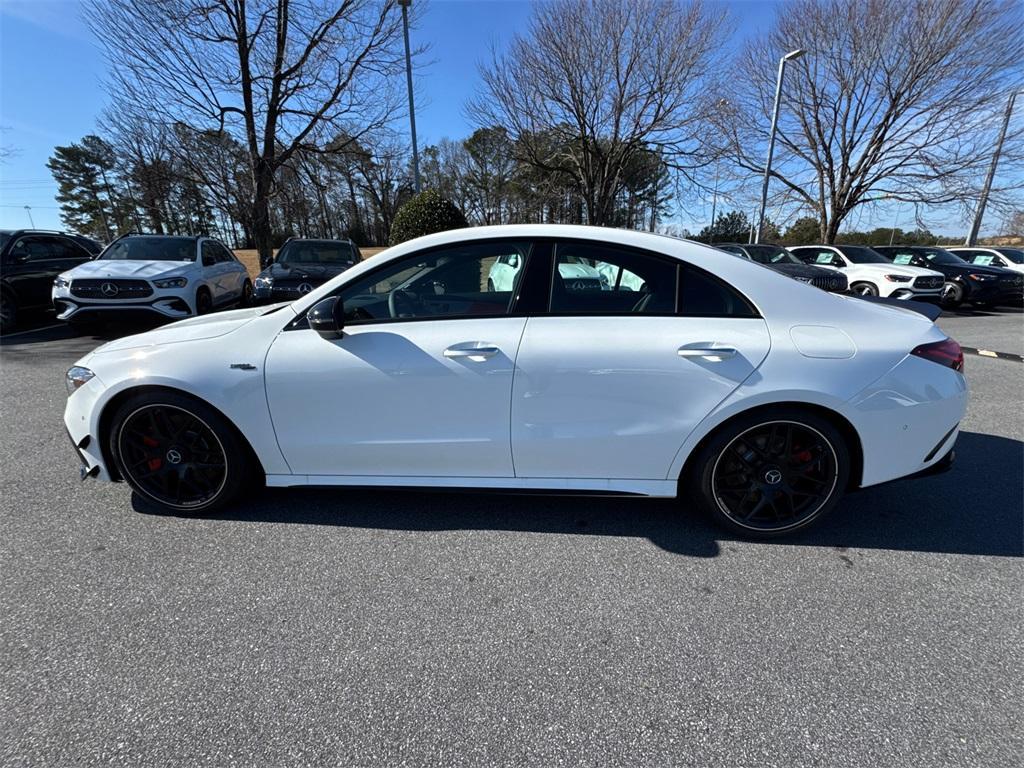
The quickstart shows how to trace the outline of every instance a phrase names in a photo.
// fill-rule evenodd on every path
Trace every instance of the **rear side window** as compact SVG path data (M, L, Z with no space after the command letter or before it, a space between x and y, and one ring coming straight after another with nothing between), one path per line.
M758 313L751 303L740 293L720 279L691 265L682 265L680 269L678 311L679 315L691 317L729 317L748 318L759 317Z
M674 260L638 251L593 243L568 241L558 243L551 277L550 310L552 314L595 314L599 315L672 314L675 310L677 287L677 264Z

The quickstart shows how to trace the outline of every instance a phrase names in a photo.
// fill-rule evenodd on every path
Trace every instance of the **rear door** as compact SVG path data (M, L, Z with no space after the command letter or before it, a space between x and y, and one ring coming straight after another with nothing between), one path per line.
M547 312L529 318L520 345L512 396L512 443L516 477L572 478L666 479L677 451L694 427L759 366L770 348L767 327L754 308L739 293L707 273L660 254L586 242L561 241L549 263ZM614 269L636 277L598 290L574 289L573 282L560 276L557 264L575 262L601 264L602 274Z

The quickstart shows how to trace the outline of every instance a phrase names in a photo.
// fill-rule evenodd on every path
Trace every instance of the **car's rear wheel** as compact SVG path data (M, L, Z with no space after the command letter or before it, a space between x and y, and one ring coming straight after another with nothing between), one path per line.
M109 448L119 473L135 491L165 511L192 514L211 511L223 507L240 494L247 478L254 474L250 450L227 421L215 410L199 400L172 392L150 392L131 398L120 407L114 416L109 436Z
M850 289L853 293L864 296L878 296L879 294L878 288L873 284L865 282L858 282L851 285Z
M964 301L964 292L963 287L954 282L946 282L943 287L941 298L941 305L946 308L954 308L959 306Z
M746 536L764 538L786 534L811 525L835 507L844 492L850 473L850 454L842 435L829 421L814 414L797 410L780 409L752 414L729 423L706 442L697 458L694 474L696 494L708 512L721 524Z
M205 288L201 288L197 291L196 298L196 315L204 315L210 313L213 307L211 293Z
M17 306L14 296L7 290L0 290L0 332L5 333L14 329L17 323Z

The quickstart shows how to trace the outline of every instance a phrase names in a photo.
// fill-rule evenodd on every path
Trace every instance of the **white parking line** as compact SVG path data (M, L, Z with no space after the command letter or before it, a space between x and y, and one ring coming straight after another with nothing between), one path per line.
M20 332L4 334L1 338L7 339L27 334L35 333L61 327L67 327L62 323L21 331Z

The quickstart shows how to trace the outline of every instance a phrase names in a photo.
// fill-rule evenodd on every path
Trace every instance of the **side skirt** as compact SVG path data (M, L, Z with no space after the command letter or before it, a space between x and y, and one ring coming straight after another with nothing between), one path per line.
M535 492L622 495L633 495L670 498L677 496L677 485L676 481L656 480L566 478L506 478L470 477L379 476L315 475L280 475L268 474L265 483L272 487L316 486L389 487L495 490L518 492Z

